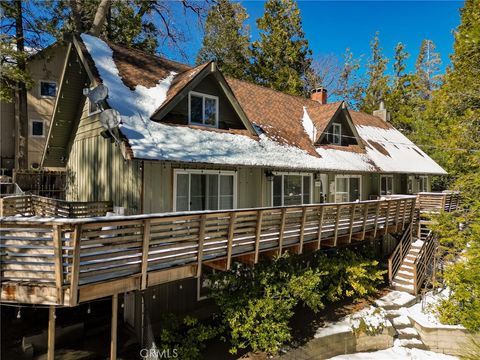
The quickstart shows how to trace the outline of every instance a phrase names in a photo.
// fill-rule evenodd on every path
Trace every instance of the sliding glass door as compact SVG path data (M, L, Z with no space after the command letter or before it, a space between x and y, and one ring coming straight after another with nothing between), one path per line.
M175 170L175 187L174 185L175 198L174 211L181 211L212 210L228 209L232 209L236 207L235 172L213 171L181 170Z
M361 176L336 176L335 181L335 202L352 202L357 200L361 200Z

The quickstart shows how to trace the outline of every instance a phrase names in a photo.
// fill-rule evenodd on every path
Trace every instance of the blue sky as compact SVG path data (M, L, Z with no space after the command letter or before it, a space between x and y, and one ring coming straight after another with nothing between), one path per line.
M356 57L365 54L363 63L369 56L369 44L376 31L380 31L380 40L386 56L392 58L395 45L399 42L403 42L411 54L408 64L409 68L413 67L422 39L431 39L437 46L445 66L449 64L448 55L452 52L453 40L453 31L458 25L460 20L459 9L463 6L463 1L298 1L305 33L314 54L334 54L341 57L347 47L351 49ZM264 7L264 1L241 1L250 16L248 22L250 26L253 40L258 37L255 20L263 15ZM197 52L201 45L202 33L196 26L190 26L189 33L189 40L186 44L186 51L189 56L188 62L193 63ZM186 60L173 56L180 60Z

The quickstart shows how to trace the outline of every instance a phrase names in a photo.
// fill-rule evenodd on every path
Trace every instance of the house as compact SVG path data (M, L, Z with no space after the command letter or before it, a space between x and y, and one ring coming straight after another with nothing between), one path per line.
M27 60L27 69L33 82L33 86L29 89L27 94L28 112L28 164L29 168L38 168L40 164L49 128L55 102L57 95L57 88L59 83L61 71L63 71L65 48L61 43L56 43L41 51L30 55ZM16 132L15 127L16 115L15 102L6 102L2 100L0 103L1 129L0 134L0 168L2 172L10 175L13 168L16 148Z
M58 95L42 160L42 167L67 169L69 182L67 200L90 201L112 200L119 211L125 214L152 213L174 211L207 210L366 200L386 194L408 194L430 190L431 176L447 174L440 166L388 122L389 113L383 108L372 115L351 110L344 102L328 103L326 89L315 90L309 99L289 95L250 83L225 77L213 61L193 67L124 47L84 34L68 43L65 65L59 83ZM82 94L85 88L93 89L100 84L108 87L108 99L94 105ZM117 109L122 123L111 132L102 123L103 109Z

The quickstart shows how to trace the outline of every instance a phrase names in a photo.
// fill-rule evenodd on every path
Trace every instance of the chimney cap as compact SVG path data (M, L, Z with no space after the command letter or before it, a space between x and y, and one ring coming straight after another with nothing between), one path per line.
M327 89L324 87L320 87L322 86L314 88L311 91L312 95L314 93L316 93L320 92L327 93Z

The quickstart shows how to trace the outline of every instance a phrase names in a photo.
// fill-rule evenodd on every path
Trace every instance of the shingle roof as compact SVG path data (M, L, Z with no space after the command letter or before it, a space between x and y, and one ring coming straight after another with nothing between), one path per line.
M334 170L366 172L370 171L424 173L445 173L438 165L390 124L375 116L351 110L345 110L349 113L356 131L360 134L360 142L366 146L349 146L343 147L327 145L318 146L314 145L316 139L312 139L307 132L302 120L306 114L314 125L318 138L334 115L343 105L343 101L323 105L310 99L291 95L243 81L227 78L227 82L250 122L258 127L269 142L288 147L289 160L281 161L281 156L277 156L276 165L285 163L285 167L300 167L292 163L292 154L302 150L306 157L299 157L303 163L301 167ZM157 106L162 107L175 97L209 62L193 68L187 65L113 44L107 43L113 52L113 59L122 82L133 91L138 84L151 89L166 80L169 75L176 74L170 84L165 97ZM139 142L126 136L133 150L134 157L141 158L140 152L134 153L139 146L150 148L148 158L161 160L176 159L180 162L182 158L178 152L167 153L168 144L162 141L171 141L167 138L157 141L152 134L163 138L163 130L183 127L179 125L162 125L152 122L155 129L144 129L150 134ZM185 161L198 161L190 159L201 159L216 162L219 157L214 153L215 145L211 144L208 155L203 156L188 152L186 146L182 146L178 137L172 140L177 142L172 148L184 150ZM178 133L205 139L205 129L189 126L185 126L191 130ZM101 81L91 55L80 40L82 49L97 79ZM217 134L211 139L227 139L221 135L229 133L235 137L243 137L242 131L211 131ZM261 143L259 148L251 142L246 142L251 148L263 154L266 145ZM229 163L225 154L236 150L224 148L221 158L221 163ZM143 122L131 123L131 131L140 132ZM202 151L202 147L189 138L189 146L195 145L195 151ZM243 160L237 155L231 157L237 159L230 165L239 165ZM268 159L260 159L257 164L268 165ZM249 156L247 164L255 163L254 156ZM249 136L250 141L260 141L253 138ZM228 145L222 142L222 148ZM128 125L122 132L127 132ZM149 145L145 145L149 141L153 142Z

